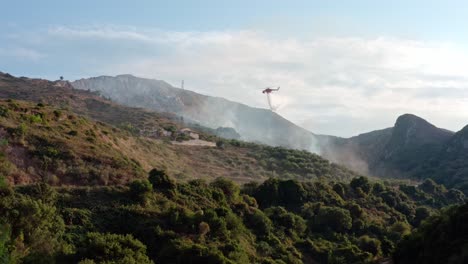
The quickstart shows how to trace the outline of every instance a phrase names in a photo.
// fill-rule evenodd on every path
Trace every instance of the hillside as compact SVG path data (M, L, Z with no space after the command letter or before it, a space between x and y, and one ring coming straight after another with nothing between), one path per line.
M148 128L155 128L173 126L180 118L170 113L157 113L138 108L133 108L117 104L100 96L96 93L74 89L67 81L51 81L40 79L32 79L24 77L18 78L8 74L0 72L0 98L22 100L50 104L56 107L69 110L81 115L85 115L99 121L111 124L115 126L124 126L131 125L141 130Z
M262 143L274 146L281 146L318 152L318 142L313 134L278 115L270 110L250 107L246 105L230 101L222 98L206 96L190 91L174 87L163 81L140 78L130 75L119 75L114 77L103 76L86 79L82 79L72 82L73 87L78 89L96 91L104 96L122 104L135 107L142 107L160 112L174 113L183 117L186 122L194 122L215 129L219 127L230 127L236 130L241 136L242 140Z
M448 187L462 189L466 194L468 190L468 165L465 161L467 157L467 127L456 133L444 129L438 128L421 118L410 114L406 114L399 117L393 127L363 134L347 139L332 139L324 148L323 156L335 162L365 174L390 178L408 178L419 180L431 178Z
M0 77L0 98L11 98L0 102L6 114L0 118L0 124L5 132L3 138L8 142L4 150L5 158L13 169L6 174L13 183L25 183L39 181L44 179L53 184L76 184L80 185L109 184L120 184L139 177L154 167L166 169L171 176L180 179L202 178L211 179L222 176L232 179L238 182L259 181L272 177L284 177L296 179L312 179L320 177L331 179L350 179L357 174L308 152L241 142L234 140L224 142L222 147L195 147L171 144L177 138L151 133L147 131L176 130L182 128L177 117L119 105L90 92L74 89L65 82L54 82L24 78L17 78L3 73ZM201 133L200 137L209 140L221 140L214 136ZM24 134L20 138L15 131L24 126ZM20 149L24 155L16 154ZM31 101L20 101L16 99L26 99ZM106 172L103 177L99 171ZM37 153L36 149L40 149L42 153Z
M465 126L463 129L454 134L442 148L441 150L437 152L430 158L428 162L424 164L414 172L414 175L419 178L423 178L430 177L439 182L451 187L457 188L468 194L468 126Z

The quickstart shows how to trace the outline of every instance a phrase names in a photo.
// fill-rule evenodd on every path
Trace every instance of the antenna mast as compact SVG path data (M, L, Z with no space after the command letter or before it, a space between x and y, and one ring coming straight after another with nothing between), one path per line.
M181 83L181 89L184 89L184 80L182 80Z

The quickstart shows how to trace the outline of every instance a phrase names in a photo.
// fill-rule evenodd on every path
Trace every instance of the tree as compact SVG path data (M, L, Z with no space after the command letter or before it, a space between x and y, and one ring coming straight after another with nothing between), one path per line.
M10 232L11 241L15 241L15 246L10 254L15 256L25 263L49 263L53 261L54 255L62 251L66 245L62 240L65 230L64 222L54 206L46 204L39 200L31 199L30 197L18 196L10 204L1 206L1 222L6 221L10 226Z
M464 194L460 190L454 189L450 189L447 193L446 195L449 200L453 203L462 203L464 202L466 198Z
M11 187L8 183L3 175L0 175L0 197L4 196L8 196L8 195L12 194L13 191Z
M148 198L153 188L151 184L148 180L136 180L132 182L131 182L129 188L130 186L130 192L133 199L143 204L147 204Z
M418 187L422 190L427 193L434 194L440 194L443 192L444 188L443 186L439 185L436 183L431 179L427 179Z
M371 185L366 177L361 176L361 177L351 179L350 186L355 190L357 190L359 187L365 194L369 194L369 193L371 189Z
M220 177L218 178L217 178L210 184L212 187L219 188L224 194L229 201L233 201L237 200L238 196L239 196L240 190L239 186L232 181L228 179Z
M408 223L404 222L396 222L390 227L390 231L397 235L398 237L402 237L411 233L411 227Z
M8 244L10 241L10 230L8 226L6 225L0 225L0 263L9 263L10 261L10 254L8 248Z
M397 246L394 256L395 263L403 264L416 263L425 263L429 264L444 263L452 264L461 263L467 263L468 257L468 243L467 239L468 233L468 203L460 206L452 206L442 211L439 215L433 216L428 219L417 229L410 235L405 237Z
M350 212L352 217L356 219L356 218L360 218L362 216L363 212L362 208L357 204L353 202L354 203L350 203L347 207Z
M372 188L373 193L376 195L380 194L381 192L385 191L385 187L382 183L378 182L374 183L374 184Z
M149 182L151 183L154 190L165 191L169 191L175 189L176 185L176 184L172 178L163 170L160 170L155 168L150 171L149 176Z
M26 186L21 188L22 192L23 193L42 201L43 202L47 204L53 205L55 202L57 198L57 193L54 188L49 185L45 183L37 183L32 185Z
M381 254L382 252L381 247L381 243L378 239L369 237L368 235L365 235L360 237L358 242L359 246L362 250L370 253L374 256L377 256Z
M279 180L275 178L270 178L265 181L259 186L258 187L254 194L255 199L256 199L260 206L265 208L274 205L278 204L279 196L278 192L279 184Z
M421 222L430 216L430 210L426 207L420 207L416 208L414 220L414 224L417 228L421 223Z
M337 207L330 207L324 206L320 208L320 209L314 220L316 225L321 228L329 228L337 232L344 232L352 228L352 218L348 210Z
M248 215L247 218L247 222L246 224L256 233L262 236L266 236L271 233L273 229L273 225L270 219L260 210L256 209L253 213Z
M346 194L346 190L344 184L342 183L337 183L333 185L333 189L339 196L340 194L340 197L344 199Z
M302 184L297 181L293 180L287 180L285 181L281 181L279 184L278 188L278 192L280 203L288 207L290 206L295 207L302 205L302 203L305 198L307 194L302 185Z
M305 220L301 217L285 210L283 207L271 207L265 210L266 215L271 219L276 226L284 227L288 235L296 235L301 236L305 232L306 228L306 224Z

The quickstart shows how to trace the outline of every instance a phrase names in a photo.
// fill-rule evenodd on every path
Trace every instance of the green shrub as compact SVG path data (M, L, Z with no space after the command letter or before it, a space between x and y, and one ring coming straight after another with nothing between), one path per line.
M352 218L348 210L337 207L330 207L324 206L319 208L320 209L314 219L314 224L320 229L326 229L328 228L334 231L339 232L344 232L350 230L352 226Z
M354 178L352 179L350 185L354 190L357 190L359 188L366 194L368 194L370 191L372 186L371 185L366 177L360 176L362 177Z
M240 192L240 190L239 186L232 181L228 179L224 178L217 178L209 185L211 186L220 189L228 200L233 201L237 200Z
M154 190L164 191L168 191L172 190L176 188L176 184L174 180L168 175L167 175L166 171L153 168L149 173L148 181L151 183Z
M41 114L33 114L29 116L28 119L30 123L41 123L43 122L43 118Z
M126 235L94 233L87 233L85 237L78 246L75 258L77 260L83 260L94 261L98 263L111 263L148 264L153 263L146 254L146 246L131 235Z
M130 193L134 200L135 200L144 204L146 204L148 200L149 195L151 192L153 187L149 181L147 180L136 180L132 182L131 182L129 188L130 186Z
M1 106L0 107L0 116L3 117L8 117L9 113L9 109L5 107Z
M381 255L382 252L381 247L381 243L378 239L369 237L370 236L365 235L360 237L358 243L361 250L371 253L373 256L377 256Z

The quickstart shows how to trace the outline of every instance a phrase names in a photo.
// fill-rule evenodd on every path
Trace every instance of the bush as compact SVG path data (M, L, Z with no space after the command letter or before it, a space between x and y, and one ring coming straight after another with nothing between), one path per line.
M444 191L444 187L441 185L439 185L436 183L431 179L427 179L418 187L422 190L427 193L432 194L440 194Z
M9 195L11 192L11 191L10 187L8 183L3 175L0 175L0 197L5 195Z
M381 243L378 239L369 237L370 236L364 235L359 238L358 243L361 250L371 253L374 257L375 256L381 255L382 252L381 247Z
M362 177L354 178L352 179L350 185L354 190L357 190L359 187L365 194L369 194L369 193L371 189L371 185L366 177L360 176Z
M146 246L131 235L125 235L94 233L87 233L84 240L77 246L77 252L75 257L77 261L82 260L91 260L100 263L119 263L148 264L153 263L146 254Z
M175 189L176 185L176 184L172 178L170 178L164 170L152 169L149 174L148 180L152 185L154 190L165 191L167 191Z
M363 212L362 208L357 204L355 203L350 203L347 207L351 214L351 215L354 219L359 218L362 216Z
M3 117L7 117L9 114L9 109L2 106L0 106L0 116Z
M339 196L340 194L340 197L344 199L346 194L346 190L344 186L344 184L340 183L336 183L335 185L334 183L333 189Z
M408 223L404 222L396 222L390 227L390 231L394 233L399 237L402 237L411 233L411 227Z
M62 114L63 113L59 110L54 110L53 113L56 118L60 118Z
M283 207L272 207L265 210L266 215L272 220L275 226L279 226L285 229L287 235L293 235L302 236L306 229L306 224L305 220L301 217L285 210Z
M15 130L15 135L21 138L22 138L26 135L28 128L26 124L25 123L21 123Z
M320 228L318 229L328 228L333 230L337 232L344 232L350 230L352 226L352 218L348 210L337 207L330 207L324 206L320 208L320 209L314 220L315 224Z
M33 114L35 115L30 115L28 119L29 119L30 123L41 123L43 122L43 118L42 115L38 114Z
M240 190L239 186L232 181L228 179L222 178L216 178L210 185L213 187L218 188L223 192L225 196L229 201L233 201L237 200L238 196L239 196Z
M429 209L426 207L420 207L416 208L414 220L414 224L416 227L420 225L423 220L427 219L430 215L431 214Z
M144 204L146 204L147 201L150 193L151 193L153 187L152 187L151 183L147 180L136 180L132 182L131 182L129 188L130 186L130 192L133 199L140 202Z
M219 140L219 141L216 142L216 144L217 148L224 149L225 146L224 141Z
M255 210L254 213L247 216L247 221L246 225L254 232L261 236L266 236L271 233L273 229L273 225L271 221L263 212L259 210Z
M6 221L10 224L11 230L11 240L15 241L15 245L12 249L11 255L22 260L21 263L53 263L54 255L62 251L66 245L61 241L65 231L64 223L54 206L46 204L39 200L32 199L28 197L18 196L6 208L2 205L2 215L0 222Z
M11 262L9 249L8 248L11 237L10 239L10 235L11 236L9 227L6 225L1 224L3 225L0 225L0 263L9 263Z

